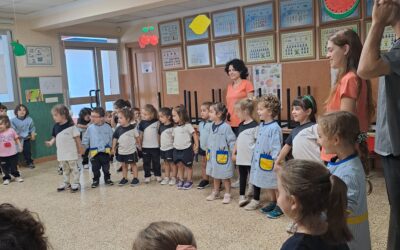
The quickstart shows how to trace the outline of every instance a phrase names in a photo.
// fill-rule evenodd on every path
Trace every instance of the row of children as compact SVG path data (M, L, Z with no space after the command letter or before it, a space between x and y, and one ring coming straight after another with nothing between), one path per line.
M35 166L33 162L31 150L31 141L35 140L36 135L34 123L29 114L28 108L24 105L18 104L14 110L14 115L16 116L11 119L7 116L7 107L0 103L0 172L3 176L3 184L8 185L11 179L11 175L16 178L17 182L23 182L23 179L19 173L17 165L18 165L19 153L22 153L26 166L33 169Z

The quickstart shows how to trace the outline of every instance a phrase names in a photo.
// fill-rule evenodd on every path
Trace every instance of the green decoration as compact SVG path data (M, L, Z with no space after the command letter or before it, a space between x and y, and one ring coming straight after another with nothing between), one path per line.
M143 27L142 30L142 32L147 33L149 31L148 27Z
M13 48L13 52L15 56L22 56L26 55L26 48L21 44L17 41L13 41L12 43L11 41L11 44Z
M154 29L154 26L150 26L149 29L150 31L154 31L155 27Z

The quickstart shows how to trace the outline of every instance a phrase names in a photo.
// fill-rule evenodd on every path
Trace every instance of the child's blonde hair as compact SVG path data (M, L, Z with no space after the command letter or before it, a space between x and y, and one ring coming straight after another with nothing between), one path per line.
M328 231L322 236L328 241L334 243L345 243L351 240L352 236L347 225L346 219L347 195L347 188L345 183L339 178L331 174L327 168L319 162L308 160L301 160L295 159L287 162L284 167L278 169L278 177L283 187L289 195L293 195L299 203L300 207L297 216L295 220L307 226L310 226L310 219L321 216L322 212L326 212L328 227Z
M57 104L51 109L51 113L56 113L60 115L61 116L65 117L66 121L67 119L68 124L72 124L74 123L72 118L71 115L70 111L65 105L61 104Z
M271 94L267 94L258 98L258 104L260 104L271 112L273 117L275 117L279 114L281 105L280 102L280 101L277 96Z
M256 101L249 99L241 99L235 103L235 109L237 109L245 113L251 117L254 120L258 122L259 121L257 113L256 105L257 105Z
M190 229L178 223L163 221L158 222L154 222L140 232L139 233L133 244L133 250L176 250L178 245L192 246L195 249L197 246L194 236Z
M158 119L158 114L157 110L154 106L150 104L146 104L143 109L151 115L151 119Z

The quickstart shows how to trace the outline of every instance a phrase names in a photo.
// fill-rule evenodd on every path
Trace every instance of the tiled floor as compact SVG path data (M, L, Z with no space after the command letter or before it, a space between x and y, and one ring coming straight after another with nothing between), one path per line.
M0 185L0 201L12 203L22 208L27 208L38 213L45 225L49 240L55 250L70 249L98 250L109 249L130 249L136 234L150 222L161 220L177 221L191 228L195 235L198 245L198 249L278 249L288 236L285 229L289 221L287 217L271 221L257 211L249 212L239 208L237 204L238 190L234 191L233 195L235 199L231 204L225 205L221 204L221 200L209 202L205 200L211 189L201 190L194 189L187 191L179 191L175 187L161 186L153 182L147 185L143 184L137 187L120 187L116 186L106 187L102 184L96 189L89 188L91 183L89 170L84 170L81 177L83 188L81 192L72 194L68 192L57 193L56 188L63 178L56 173L56 161L38 165L34 170L23 168L22 172L25 178L25 183L17 183L13 182L8 186ZM388 220L388 204L382 172L376 171L373 179L374 191L368 198L371 233L373 249L386 249L386 240ZM113 171L112 177L114 181L119 180L120 176ZM199 168L195 167L197 180L199 173Z

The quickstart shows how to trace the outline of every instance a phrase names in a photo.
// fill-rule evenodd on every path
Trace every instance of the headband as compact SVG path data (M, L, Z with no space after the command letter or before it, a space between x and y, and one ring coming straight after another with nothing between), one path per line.
M303 97L303 101L304 99L309 101L311 104L312 109L314 110L315 109L314 105L314 101L312 100L311 96L307 95L304 95Z

